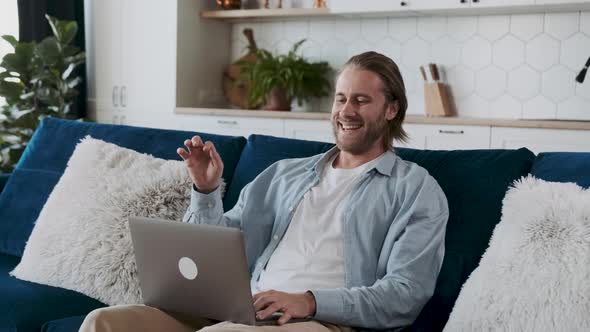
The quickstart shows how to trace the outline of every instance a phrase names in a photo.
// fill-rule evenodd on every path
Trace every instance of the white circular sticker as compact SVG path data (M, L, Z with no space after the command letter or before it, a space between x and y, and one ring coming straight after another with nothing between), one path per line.
M198 275L198 271L197 266L193 260L187 257L181 257L178 263L179 270L182 276L185 278L190 280L194 280L197 276Z

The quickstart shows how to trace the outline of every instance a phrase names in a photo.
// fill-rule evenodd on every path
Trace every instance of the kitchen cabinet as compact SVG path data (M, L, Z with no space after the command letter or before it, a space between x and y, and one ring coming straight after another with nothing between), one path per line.
M425 118L409 116L404 124L404 128L410 137L407 142L394 142L394 146L407 148L437 150L491 149L516 149L525 147L536 153L547 151L581 151L590 152L590 127L584 122L554 122L520 120L440 118ZM334 143L334 139L328 113L320 117L316 112L312 119L306 118L312 114L292 112L288 113L266 112L270 115L247 113L253 111L241 111L229 112L225 110L219 111L225 115L216 115L214 109L207 110L200 114L191 113L189 109L183 109L176 117L146 116L137 125L150 127L156 125L157 127L227 135L235 135L247 137L252 134L258 134L297 139ZM522 127L514 127L518 121L522 122ZM561 129L555 129L546 126L553 126Z
M469 6L469 0L400 0L398 1L393 1L398 3L399 8L404 8L410 10L422 10L445 9L449 9L460 8L464 7Z
M330 8L331 12L337 14L341 13L372 12L392 11L393 16L398 12L404 13L422 10L451 9L460 8L469 6L471 0L384 0L364 1L364 2L352 0L339 0L337 1L333 1Z
M590 1L584 0L586 1L582 0L536 0L535 3L538 4L578 4L587 3Z
M175 69L176 12L175 3L161 0L147 2L139 0L104 0L98 1L86 0L87 14L86 24L87 30L86 36L89 49L88 80L94 83L88 88L89 110L98 122L125 124L129 114L136 114L138 110L145 111L167 109L173 110L175 98Z
M245 117L227 117L205 116L184 116L182 123L178 126L183 130L218 134L222 135L241 136L247 137L252 134L258 134L282 137L284 136L284 119L268 119Z
M515 149L525 147L536 153L543 152L559 151L582 152L590 152L590 131L580 130L562 130L548 129L526 128L510 128L492 127L491 134L491 148L498 149Z
M149 1L139 0L116 0L122 4L123 19L121 24L120 77L120 107L127 116L142 112L148 112L166 109L172 111L175 105L175 98L176 44L176 1L154 0Z
M408 142L394 142L395 146L418 149L446 150L459 149L488 149L490 140L490 126L461 126L439 125L417 124L405 124L404 127L409 136ZM306 120L284 119L284 132L281 136L291 138L334 143L335 142L330 121L326 120Z
M185 116L177 128L190 131L197 131L217 134L247 136L254 134L260 134L307 140L335 143L330 120L322 120L280 119L250 117L195 115ZM410 137L406 143L394 142L395 146L419 149L446 150L461 149L488 149L490 145L490 126L466 126L419 124L405 124L404 127Z
M330 1L330 12L336 14L356 13L369 12L392 11L397 11L407 9L410 7L401 6L400 3L405 2L401 0L373 0L369 1L347 0L338 0L336 1Z
M424 149L426 144L425 143L426 139L425 138L424 132L421 131L421 125L417 124L404 124L403 127L407 134L408 134L408 138L406 142L402 142L394 141L394 147L400 147L418 149Z
M534 5L535 0L470 0L471 7L474 8L500 7L516 6L521 5Z
M411 10L423 11L450 10L455 9L470 8L474 9L479 8L508 7L522 5L533 5L536 0L407 0L403 1L399 1L401 7Z
M174 107L185 105L207 106L222 97L220 89L223 68L229 61L230 47L229 43L231 27L223 22L202 20L195 14L201 10L215 8L215 2L154 0L85 0L85 31L87 54L87 77L88 81L87 102L89 118L98 122L136 125L145 121L141 118L157 118L166 123L174 122ZM195 59L208 59L201 62Z
M447 125L415 124L406 124L404 127L410 137L409 143L399 146L419 149L440 150L484 149L490 149L490 126L469 126Z
M120 100L121 58L121 50L122 42L121 35L122 5L120 1L114 0L94 1L86 0L85 4L87 57L87 80L90 82L88 86L88 111L100 122L113 123L113 115L119 111ZM104 70L95 70L100 67Z
M86 34L89 60L87 72L89 82L93 82L88 89L89 112L100 122L125 124L127 113L133 114L137 110L144 110L168 108L173 111L175 92L175 53L170 51L175 50L176 26L176 7L174 2L163 1L119 0L104 0L98 1L86 0L87 13L86 26L88 30Z
M285 127L284 136L290 138L325 142L334 143L335 141L333 134L331 121L325 120L289 120L285 120Z

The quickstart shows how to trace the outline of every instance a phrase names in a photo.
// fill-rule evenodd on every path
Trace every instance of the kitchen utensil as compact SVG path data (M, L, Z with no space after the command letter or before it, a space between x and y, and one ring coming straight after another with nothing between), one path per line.
M427 83L428 81L425 70L423 66L420 66L420 71L422 75L424 82Z
M447 116L452 115L451 102L447 85L440 81L440 74L437 65L433 63L428 64L430 74L434 82L426 82L424 87L425 109L426 116ZM422 66L421 69L422 74L426 81L426 75Z
M440 76L439 74L438 67L433 63L428 64L431 75L432 78L435 82L440 80Z

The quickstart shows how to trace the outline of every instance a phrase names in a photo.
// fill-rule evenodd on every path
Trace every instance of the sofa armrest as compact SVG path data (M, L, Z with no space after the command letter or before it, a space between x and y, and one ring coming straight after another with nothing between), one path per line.
M12 173L4 173L0 174L0 193L1 193L11 174Z

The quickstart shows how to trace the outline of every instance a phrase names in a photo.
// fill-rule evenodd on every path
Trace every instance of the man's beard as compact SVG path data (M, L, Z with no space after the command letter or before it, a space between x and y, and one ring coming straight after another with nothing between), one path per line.
M373 122L364 122L363 126L360 130L364 130L364 134L359 136L357 141L350 143L345 143L340 140L338 134L340 130L338 123L338 119L332 122L333 132L338 148L342 151L355 155L362 155L371 149L376 142L383 140L388 129L388 122L385 117L383 112L383 117Z

